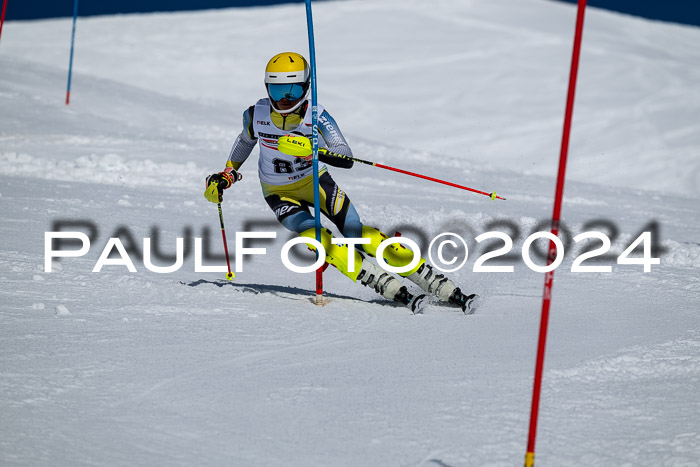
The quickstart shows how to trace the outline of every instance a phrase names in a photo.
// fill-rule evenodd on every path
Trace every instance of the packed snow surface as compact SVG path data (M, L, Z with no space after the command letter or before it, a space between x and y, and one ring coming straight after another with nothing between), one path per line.
M268 58L284 49L308 53L304 5L78 19L71 105L64 105L71 26L68 19L6 23L0 45L0 298L0 465L286 465L506 466L522 464L525 452L544 275L530 270L519 256L524 240L532 231L549 230L576 11L575 6L542 0L453 1L323 1L314 5L320 101L337 120L356 156L503 195L504 202L363 165L331 172L368 224L415 239L424 250L437 234L454 231L469 241L467 265L449 275L466 291L480 293L484 302L474 316L433 303L417 316L329 269L324 276L327 304L319 308L310 303L315 278L285 270L278 254L291 234L278 225L261 195L257 177L257 149L242 169L244 180L227 192L222 206L232 255L237 231L270 231L278 238L245 245L267 248L267 255L248 258L232 282L221 273L195 272L195 239L202 239L205 265L223 264L217 208L202 197L205 175L223 169L229 148L241 128L241 113L264 94L263 71ZM555 277L537 446L538 466L610 465L692 466L700 463L700 97L700 30L588 9L563 208L567 254ZM488 261L487 265L514 265L514 273L473 273L474 262L487 250L473 238L492 229L509 233L515 244L506 262ZM570 238L587 230L601 230L613 240L607 257L583 265L611 265L611 273L574 273L570 267L583 248ZM45 263L45 231L83 231L92 239L87 255ZM616 264L616 259L644 230L651 231L659 263L646 273L641 265ZM111 263L92 273L110 237L120 237L137 271ZM185 262L177 272L157 274L144 266L144 239L151 238L153 264L174 264L177 237L185 238Z

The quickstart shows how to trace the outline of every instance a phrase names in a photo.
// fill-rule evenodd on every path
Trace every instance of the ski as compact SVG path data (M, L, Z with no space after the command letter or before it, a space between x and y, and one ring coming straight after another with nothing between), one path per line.
M459 310L466 315L474 315L480 304L481 297L475 294L467 295L464 304L451 303L443 301L434 296L428 297L421 302L417 307L417 311L414 311L414 314L423 314L428 308L433 306L441 308L448 308L455 311Z

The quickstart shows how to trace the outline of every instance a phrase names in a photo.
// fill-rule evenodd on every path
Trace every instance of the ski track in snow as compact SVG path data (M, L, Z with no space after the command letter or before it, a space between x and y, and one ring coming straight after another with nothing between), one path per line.
M450 275L463 287L485 298L476 315L433 304L417 316L330 270L323 276L329 303L320 309L309 304L314 279L284 270L278 253L290 234L278 225L259 191L255 152L243 168L244 180L227 192L223 207L231 251L236 230L276 231L266 256L248 259L232 283L221 274L195 273L191 248L177 274L147 272L142 260L143 238L150 237L164 255L174 256L175 237L208 237L211 254L222 254L216 209L200 195L205 175L220 169L240 127L240 113L262 95L261 70L267 59L281 48L306 51L306 38L288 18L304 16L302 5L80 19L71 107L62 105L70 24L68 19L6 23L0 48L0 302L0 465L334 465L507 466L521 463L524 456L543 278L517 259L525 237L550 217L574 15L573 6L536 0L480 2L328 1L314 6L318 43L320 99L337 119L357 156L505 195L502 203L366 166L331 171L369 225L414 238L423 248L439 232L458 232L468 240L470 255L465 267ZM700 126L698 29L651 22L588 9L563 216L572 236L594 220L612 222L619 232L611 248L613 273L576 274L568 271L581 246L573 247L556 273L537 448L538 463L562 466L634 465L691 466L700 460L700 317L700 221ZM513 228L515 274L477 274L470 271L483 250L473 237L488 230ZM72 227L93 234L88 255L54 261L52 273L44 271L44 235L59 221L83 222ZM640 266L617 265L614 260L652 220L659 224L661 263L645 274ZM138 272L107 265L100 274L91 272L108 238L120 233Z

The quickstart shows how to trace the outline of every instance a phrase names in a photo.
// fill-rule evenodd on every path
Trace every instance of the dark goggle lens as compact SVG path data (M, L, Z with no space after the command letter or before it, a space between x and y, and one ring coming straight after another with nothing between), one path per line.
M294 101L299 99L305 95L305 89L303 85L298 83L293 83L291 84L268 84L268 91L270 98L274 101L280 101L285 98L289 101Z

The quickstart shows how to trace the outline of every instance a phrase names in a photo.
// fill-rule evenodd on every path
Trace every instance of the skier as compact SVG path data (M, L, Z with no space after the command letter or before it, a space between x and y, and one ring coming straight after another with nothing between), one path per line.
M268 63L265 72L265 82L268 98L261 99L243 113L243 130L233 143L224 171L207 176L205 198L214 203L222 202L223 191L242 178L238 171L259 141L260 145L258 171L264 197L268 204L284 227L304 237L315 238L315 220L308 207L314 204L312 163L309 157L297 157L281 153L277 148L278 138L292 133L309 137L312 131L311 112L309 108L310 68L304 57L297 53L286 52L275 55ZM372 288L386 298L400 302L416 312L425 295L413 296L401 281L369 260L367 256L374 257L380 243L388 237L378 229L363 224L354 206L344 191L340 189L331 176L326 165L344 168L351 168L354 161L328 155L327 151L351 157L353 153L332 116L320 104L318 108L319 156L319 187L321 210L346 238L369 238L371 243L358 246L353 252L354 269L350 271L348 246L331 244L332 234L329 229L322 229L321 243L326 251L326 261L352 280ZM439 273L421 257L416 267L407 272L399 274L442 301L458 306L465 312L470 311L475 295L465 295L450 279ZM399 267L408 265L413 258L413 252L400 244L392 244L384 250L383 258L390 266ZM313 244L306 244L314 251Z

